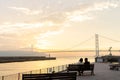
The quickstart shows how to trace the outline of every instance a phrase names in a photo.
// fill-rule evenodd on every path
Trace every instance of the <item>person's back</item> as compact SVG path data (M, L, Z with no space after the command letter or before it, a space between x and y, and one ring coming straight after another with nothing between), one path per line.
M83 64L83 58L80 58L78 63L76 64Z
M85 60L84 64L90 64L90 61L89 63L88 58L85 58Z
M91 63L88 61L83 64L88 65Z
M88 58L85 58L85 60L84 65L85 69L89 69L90 67L90 61L89 63Z
M83 58L80 58L79 63L79 64L83 64Z

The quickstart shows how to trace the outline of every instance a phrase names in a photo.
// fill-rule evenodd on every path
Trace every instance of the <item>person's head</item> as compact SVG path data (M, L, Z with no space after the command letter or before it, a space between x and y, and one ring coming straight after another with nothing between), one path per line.
M83 62L83 58L81 58L80 57L79 62Z
M88 62L88 58L85 58L85 62Z

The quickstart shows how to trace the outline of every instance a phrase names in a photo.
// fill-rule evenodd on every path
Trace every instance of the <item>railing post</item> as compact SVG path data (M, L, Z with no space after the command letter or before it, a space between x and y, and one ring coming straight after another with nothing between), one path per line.
M4 80L4 76L2 76L2 80Z
M41 69L39 70L40 72L41 74Z
M59 66L57 66L58 68L58 73L59 71Z
M49 73L49 68L47 68L47 73Z
M55 72L54 66L53 68L53 72Z
M49 68L49 72L51 73L52 72L52 68Z
M18 73L18 80L20 80L20 73Z
M66 64L65 69L67 69L68 65L69 64Z
M32 74L32 71L30 71L30 74Z
M62 72L64 69L64 65L62 65Z

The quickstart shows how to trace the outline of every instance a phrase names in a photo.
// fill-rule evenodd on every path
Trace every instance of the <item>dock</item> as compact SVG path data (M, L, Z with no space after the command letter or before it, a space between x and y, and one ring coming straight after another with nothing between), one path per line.
M120 70L116 71L117 70L112 70L108 69L111 67L109 67L110 63L95 63L94 72L95 74L94 75L90 75L90 73L89 72L85 72L83 76L77 76L77 80L120 80Z

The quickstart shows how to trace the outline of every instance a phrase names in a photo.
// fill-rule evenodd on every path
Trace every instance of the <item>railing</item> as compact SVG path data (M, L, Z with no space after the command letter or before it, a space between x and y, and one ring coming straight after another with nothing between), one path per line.
M0 76L0 80L22 80L22 74L34 74L34 73L38 74L45 73L52 73L54 70L54 72L58 72L66 70L66 69L68 65L66 64L67 65L62 65L48 68L36 70L34 70L26 72L14 74L5 76Z

